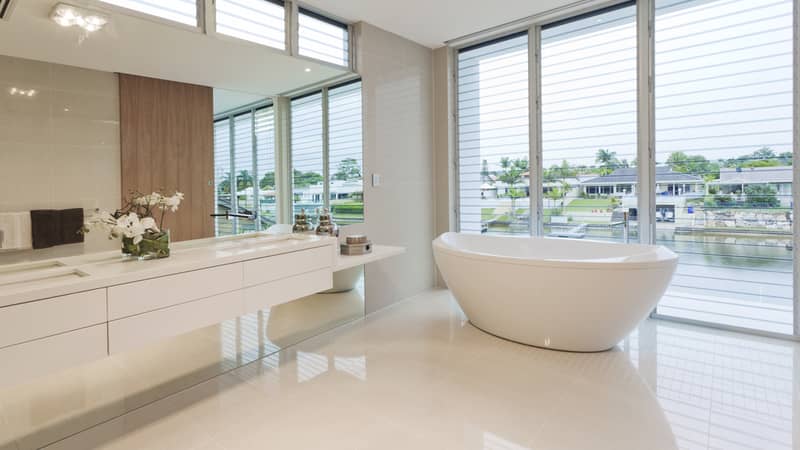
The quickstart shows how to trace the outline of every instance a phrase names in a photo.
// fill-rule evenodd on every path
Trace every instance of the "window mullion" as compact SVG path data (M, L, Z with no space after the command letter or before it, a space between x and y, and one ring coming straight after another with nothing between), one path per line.
M530 163L529 192L531 225L529 230L532 235L537 236L543 235L542 186L543 174L541 125L541 73L540 69L541 37L541 27L534 26L529 29L528 36L529 106L529 144L530 150L529 159Z
M792 224L793 254L793 332L796 337L800 335L800 254L799 250L800 242L796 218L800 216L800 206L796 200L800 198L800 167L796 164L792 164L792 194L793 198L792 213L795 220ZM798 153L800 149L800 126L797 121L800 117L800 74L797 70L800 70L800 0L793 0L793 28L794 56L793 85L794 89L793 104L794 117L793 122L793 152Z
M330 172L329 163L330 159L329 148L329 91L327 87L322 89L322 149L323 171L323 192L324 198L322 207L330 209Z
M238 213L238 182L235 161L235 135L234 116L230 115L228 119L229 123L229 133L230 169L231 176L230 177L230 189L231 193L230 206L232 213ZM231 218L233 234L238 234L238 218L234 216Z
M261 207L259 199L259 192L260 188L259 184L260 180L258 169L258 150L256 131L256 108L251 109L251 118L250 122L251 130L252 167L253 175L253 209L252 213L254 218L256 232L261 230Z
M638 92L637 107L637 148L638 192L637 209L638 233L640 242L644 244L652 244L655 240L655 135L654 64L654 31L653 27L655 15L654 0L637 0L637 7L637 88Z

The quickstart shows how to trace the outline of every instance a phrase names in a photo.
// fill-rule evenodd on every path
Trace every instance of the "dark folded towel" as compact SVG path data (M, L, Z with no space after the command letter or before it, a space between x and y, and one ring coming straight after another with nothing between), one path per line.
M84 224L84 210L81 208L73 208L59 211L60 219L61 243L64 244L79 243L84 241L84 235L80 231Z
M31 210L32 245L34 249L46 248L58 245L83 242L83 235L78 232L83 224L83 210L79 208L74 209L58 210Z

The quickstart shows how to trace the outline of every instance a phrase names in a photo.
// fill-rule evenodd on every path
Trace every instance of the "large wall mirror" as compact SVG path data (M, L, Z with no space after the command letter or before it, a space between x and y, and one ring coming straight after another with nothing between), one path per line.
M236 29L243 2L219 2L215 25L192 9L193 1L171 2L185 8L166 18L161 11L138 8L148 2L84 0L71 2L82 15L96 12L108 23L94 31L78 26L62 26L55 18L57 0L15 0L0 24L0 228L4 234L0 252L0 289L7 269L18 264L52 259L87 257L118 262L119 242L91 232L80 241L69 240L34 249L31 229L20 231L15 221L33 211L77 211L84 217L97 209L118 209L129 191L182 190L186 199L169 224L175 242L206 238L232 238L291 221L292 206L327 207L343 217L342 224L358 227L364 217L361 142L361 91L348 67L350 55L348 26L338 27L342 40L295 54L279 29L283 5L270 2L249 2L260 8L251 14L269 26ZM0 391L0 417L5 418L0 435L0 448L38 448L121 415L246 364L256 363L259 370L273 370L281 349L364 315L364 272L360 267L337 273L333 289L198 330L153 346L108 358ZM326 135L312 136L311 121L290 123L298 98L325 97L325 110L318 110ZM279 155L280 126L297 155Z

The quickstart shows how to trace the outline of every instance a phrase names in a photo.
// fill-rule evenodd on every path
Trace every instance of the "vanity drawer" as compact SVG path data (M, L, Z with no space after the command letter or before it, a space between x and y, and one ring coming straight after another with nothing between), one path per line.
M0 349L0 361L4 362L3 367L0 371L0 386L4 386L24 382L36 377L103 358L107 356L107 328L106 323L20 344Z
M146 313L109 322L108 335L109 349L110 355L137 348L149 343L188 332L200 328L218 323L242 315L243 309L242 291L238 290Z
M243 276L244 286L252 286L285 278L298 273L309 272L319 269L332 267L333 261L333 246L327 246L316 248L278 255L243 262Z
M332 270L327 268L285 278L256 286L249 287L244 290L244 299L245 313L249 313L287 302L332 288Z
M90 291L62 296L11 306L0 308L0 348L107 322L106 307L106 289L99 289Z
M236 263L183 273L110 287L108 291L108 312L109 320L114 320L163 308L239 289L242 285L242 268L241 263Z

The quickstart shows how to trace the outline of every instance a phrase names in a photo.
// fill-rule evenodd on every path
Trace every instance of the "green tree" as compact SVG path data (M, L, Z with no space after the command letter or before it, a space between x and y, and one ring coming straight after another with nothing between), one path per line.
M598 163L600 167L600 175L607 175L614 171L613 170L621 165L616 153L607 149L599 149L596 154L596 163Z
M515 219L516 211L516 199L527 196L524 190L514 188L522 182L524 173L528 171L529 167L528 159L524 158L512 160L507 157L503 157L500 161L501 171L498 172L498 180L506 184L509 188L506 195L511 199L511 211L510 216Z
M304 172L294 168L293 173L293 183L295 187L304 187L318 184L323 181L323 176L320 174L312 171Z
M254 185L254 179L252 175L247 170L243 170L239 172L236 178L237 191L241 191Z
M265 173L259 183L260 189L264 190L275 189L275 171Z
M332 179L345 181L362 179L360 163L354 158L344 158L339 164L336 172Z
M686 153L678 151L670 154L666 162L671 169L676 172L691 174L704 178L704 180L709 181L719 178L719 164L715 162L707 160L703 155L687 155Z
M748 207L774 208L780 206L780 201L777 197L777 193L776 189L769 185L763 184L745 186L744 192L745 194L745 202Z
M218 184L217 189L218 194L231 194L231 172L226 172L224 176L222 181Z

